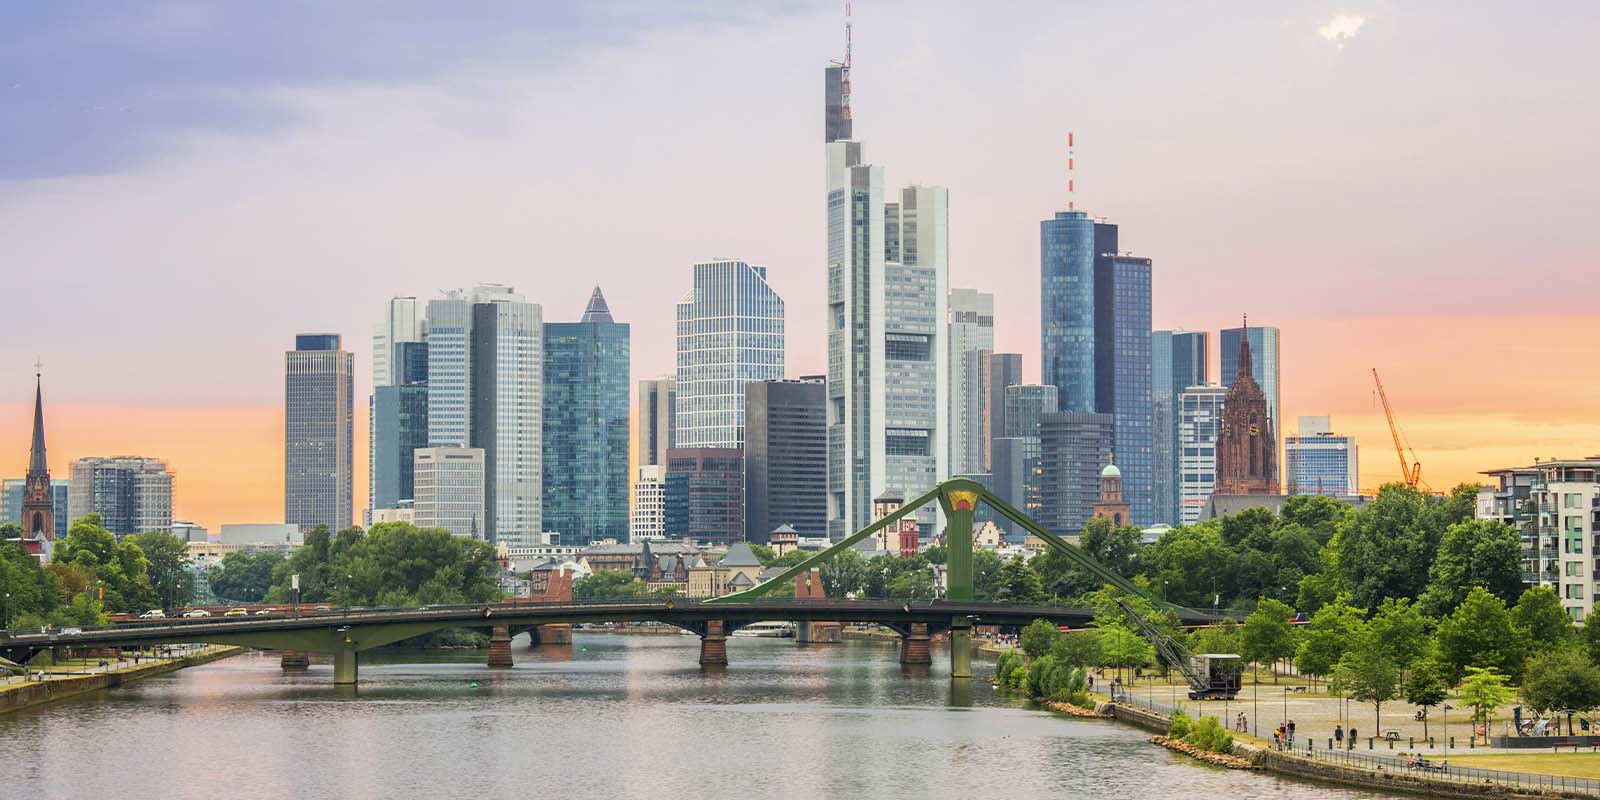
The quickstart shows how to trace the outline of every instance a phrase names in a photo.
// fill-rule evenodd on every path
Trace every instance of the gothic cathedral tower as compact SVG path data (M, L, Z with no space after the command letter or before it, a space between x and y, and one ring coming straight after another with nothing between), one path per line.
M21 521L25 539L38 540L54 540L55 534L53 491L46 456L44 428L42 416L42 377L36 375L36 400L29 465L26 473Z
M1214 496L1276 494L1280 492L1276 459L1277 441L1263 391L1254 378L1247 320L1240 341L1237 376L1224 401L1223 424L1216 446L1216 472Z

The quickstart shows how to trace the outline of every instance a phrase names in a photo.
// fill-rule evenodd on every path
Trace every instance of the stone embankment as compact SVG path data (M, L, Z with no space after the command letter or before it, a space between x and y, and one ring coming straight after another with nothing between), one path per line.
M1208 751L1180 739L1175 739L1162 735L1151 736L1150 741L1166 748L1206 763L1231 769L1241 769L1245 770L1264 769L1263 765L1255 763L1251 760L1230 753L1226 754Z
M1052 710L1075 717L1092 718L1113 718L1112 714L1098 707L1093 709L1086 708L1062 701L1045 700L1042 704Z
M242 652L243 648L228 646L213 646L194 654L180 658L154 661L136 666L91 674L56 677L3 687L0 691L0 714L58 700L88 692L115 687L124 683L220 659Z

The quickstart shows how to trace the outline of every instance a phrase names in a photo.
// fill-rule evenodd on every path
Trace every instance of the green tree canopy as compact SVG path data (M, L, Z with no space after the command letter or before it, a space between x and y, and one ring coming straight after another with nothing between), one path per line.
M21 530L19 525L11 523L0 526L0 629L6 628L23 614L45 619L64 604L62 584L55 574L42 566L37 558L27 552L20 540Z
M573 585L573 596L575 600L596 600L629 598L639 596L644 584L636 582L630 572L618 570L601 570L579 578Z
M1269 598L1261 601L1255 610L1246 619L1241 633L1240 654L1247 662L1272 664L1275 682L1277 675L1276 662L1293 656L1296 647L1294 631L1290 621L1294 613L1292 608L1279 601Z
M1365 610L1375 608L1384 597L1417 597L1428 584L1428 565L1433 563L1443 531L1441 523L1445 516L1432 507L1443 502L1402 485L1390 484L1382 487L1374 502L1346 516L1329 545L1330 567L1355 606Z
M1374 615L1367 623L1367 629L1376 640L1383 643L1390 659L1397 665L1409 665L1422 657L1429 643L1429 631L1432 621L1422 615L1409 598L1385 598L1379 605Z
M1422 659L1412 663L1402 687L1402 694L1407 702L1423 708L1424 738L1428 738L1428 715L1432 708L1444 702L1448 695L1447 669L1432 659Z
M1236 553L1222 540L1220 523L1213 520L1195 525L1177 527L1166 532L1149 551L1150 563L1153 567L1150 586L1159 588L1158 594L1163 594L1170 603L1196 608L1210 608L1221 604L1219 595L1233 590Z
M1469 666L1458 691L1458 698L1463 705L1474 710L1472 718L1475 725L1486 726L1487 719L1500 707L1509 702L1512 696L1511 690L1506 686L1506 676L1492 668Z
M193 593L193 580L186 567L189 560L186 540L163 531L152 531L127 537L144 555L147 561L147 578L161 608L168 611L186 606Z
M405 522L376 524L368 533L358 528L346 529L330 539L323 528L320 535L308 535L306 545L274 569L274 584L267 597L272 603L290 600L290 575L300 573L303 602L333 602L343 605L428 605L490 601L499 597L498 570L493 547L485 542L453 535L442 528L420 528ZM327 561L315 561L320 552Z
M66 538L57 544L52 559L78 567L90 577L91 585L87 588L107 611L114 613L141 613L154 607L158 600L150 582L148 561L139 547L130 540L118 541L114 535L103 527L99 514L91 514L72 522Z
M1101 632L1096 629L1080 629L1061 633L1051 646L1049 652L1059 663L1075 668L1094 666L1104 663L1104 655L1101 643Z
M1523 591L1511 611L1513 625L1525 631L1531 645L1537 649L1551 649L1562 648L1576 640L1577 633L1572 620L1551 586L1535 586Z
M211 587L218 598L241 603L259 603L271 588L275 568L287 559L281 552L269 551L252 553L240 551L225 555L217 568L213 569L207 577Z
M1590 661L1582 650L1569 646L1542 650L1527 661L1521 689L1522 700L1529 706L1540 713L1569 710L1584 712L1600 707L1600 668Z
M1347 603L1342 596L1316 612L1302 631L1295 657L1296 668L1303 674L1315 676L1327 676L1333 674L1336 666L1365 628L1360 611Z
M1050 650L1058 638L1062 635L1057 625L1047 620L1041 619L1036 619L1020 632L1017 644L1030 659L1038 658Z
M1334 669L1334 678L1331 688L1359 702L1373 703L1375 716L1374 731L1381 730L1381 705L1399 696L1399 668L1388 655L1383 644L1368 632L1356 637L1356 645L1347 650Z
M995 552L985 549L978 549L973 552L973 571L974 593L977 599L992 600L997 596L1001 586L1000 580L1002 563ZM931 560L929 563L945 563Z
M1042 587L1039 577L1023 558L1014 558L1001 565L994 598L999 601L1020 604L1036 604L1044 601L1049 598Z
M1444 531L1436 557L1429 570L1429 581L1420 601L1425 611L1431 616L1443 616L1454 610L1473 587L1482 587L1511 604L1522 590L1521 567L1521 543L1517 531L1510 525L1498 521L1470 519L1453 524Z
M1514 625L1504 602L1482 587L1474 587L1454 612L1440 622L1436 636L1436 642L1441 660L1457 676L1470 667L1491 668L1509 675L1519 675L1527 646L1526 632Z
M860 596L865 589L867 576L867 560L853 549L847 549L834 556L822 565L819 571L827 597L839 599Z

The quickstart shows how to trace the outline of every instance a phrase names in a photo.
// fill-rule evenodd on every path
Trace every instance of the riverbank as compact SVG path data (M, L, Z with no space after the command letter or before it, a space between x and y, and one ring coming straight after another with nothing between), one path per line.
M218 660L242 652L245 648L232 646L207 646L191 654L176 658L147 660L137 664L128 662L123 666L113 663L86 674L64 674L59 671L45 672L45 679L8 683L0 687L0 714L18 710L98 690L111 688L132 681Z

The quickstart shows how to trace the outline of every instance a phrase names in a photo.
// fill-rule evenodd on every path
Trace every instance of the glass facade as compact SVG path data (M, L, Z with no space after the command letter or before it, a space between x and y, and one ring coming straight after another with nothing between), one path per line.
M1044 474L1041 460L1040 419L1059 410L1058 390L1054 385L1013 385L1005 389L1004 414L1005 428L1003 437L1015 443L1010 446L1020 450L1020 457L1007 453L1011 458L1020 458L1020 471L1004 470L1015 479L1015 500L1003 498L1035 519L1040 519L1043 507L1042 495Z
M92 513L100 515L105 528L118 536L153 531L170 532L172 524L172 502L174 475L161 460L131 456L109 458L89 457L72 462L68 493L68 519L78 519Z
M747 541L765 544L771 532L781 525L790 525L803 537L825 537L827 516L826 491L827 471L825 385L821 376L792 381L772 381L747 384L745 410L745 512Z
M1152 483L1153 523L1178 525L1181 515L1181 502L1179 491L1181 484L1178 436L1178 397L1186 387L1204 384L1208 381L1208 335L1204 332L1170 330L1151 333L1153 478Z
M0 480L0 523L21 523L25 488L25 478ZM55 539L59 541L65 538L70 525L68 504L69 490L69 480L51 480Z
M669 451L665 481L666 533L669 538L686 538L696 542L716 544L730 544L744 539L743 507L743 460L741 450L724 448L675 449Z
M947 312L950 361L949 415L951 431L949 439L949 463L952 474L981 474L987 471L987 441L984 412L988 389L989 359L994 347L994 295L967 289L952 289L949 293Z
M1358 451L1354 436L1334 435L1328 416L1316 417L1300 417L1298 434L1285 437L1285 470L1287 481L1286 491L1290 494L1319 494L1333 496L1351 496L1357 493L1358 471Z
M1095 286L1095 349L1096 405L1099 412L1115 415L1115 459L1122 475L1123 494L1133 524L1147 525L1153 522L1154 441L1153 436L1151 327L1152 323L1152 263L1149 259L1112 255L1097 259Z
M1099 502L1100 472L1110 459L1115 435L1115 417L1111 414L1067 412L1042 415L1039 419L1041 504L1038 520L1058 535L1077 536Z
M677 303L676 346L676 419L673 434L675 446L687 448L737 448L743 445L744 385L750 382L781 379L784 375L784 303L766 281L766 268L732 260L696 264L693 268L693 289Z
M560 545L584 545L607 537L626 542L629 531L628 506L630 325L614 322L608 313L594 313L596 302L605 307L597 288L584 322L544 324L543 520L545 530L558 533Z
M1053 219L1041 221L1041 382L1057 386L1063 411L1096 412L1096 367L1095 270L1098 253L1116 253L1117 226L1094 222L1085 211L1056 212Z
M353 354L342 350L338 334L304 334L296 336L296 350L286 352L285 409L285 522L310 530L321 524L336 532L353 524Z

